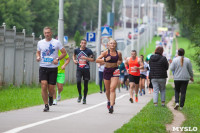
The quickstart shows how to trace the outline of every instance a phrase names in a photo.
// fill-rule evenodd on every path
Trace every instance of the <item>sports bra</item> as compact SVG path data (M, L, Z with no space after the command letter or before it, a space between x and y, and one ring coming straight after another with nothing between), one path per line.
M119 58L117 50L116 52L116 56L112 56L110 55L110 50L108 50L108 53L106 57L105 58L109 56L111 56L111 57L112 58L108 61L105 62L112 63L117 63L117 62Z

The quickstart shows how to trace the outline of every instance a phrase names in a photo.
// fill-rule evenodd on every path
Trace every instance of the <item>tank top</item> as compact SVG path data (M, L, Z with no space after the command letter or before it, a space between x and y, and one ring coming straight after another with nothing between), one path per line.
M138 67L141 65L138 63L138 58L137 56L135 60L134 60L131 58L130 58L128 63L129 65L129 74L133 75L134 76L140 76L140 69L134 69L135 66Z
M118 57L118 52L116 50L116 56L112 56L110 54L110 50L108 50L108 53L106 57L105 58L109 56L111 56L111 58L112 59L106 62L113 63L117 63L119 56Z

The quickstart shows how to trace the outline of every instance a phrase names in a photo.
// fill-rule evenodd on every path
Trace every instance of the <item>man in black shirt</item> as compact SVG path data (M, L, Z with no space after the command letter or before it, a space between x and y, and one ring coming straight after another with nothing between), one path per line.
M86 104L86 98L88 90L88 82L90 79L90 69L89 62L94 62L94 58L92 57L94 57L93 53L90 49L86 47L87 41L84 39L82 39L80 44L81 46L81 47L74 50L73 59L74 63L77 64L76 79L77 77L77 85L79 96L77 102L81 102L82 97L81 90L81 79L83 76L84 84L84 91L83 104Z

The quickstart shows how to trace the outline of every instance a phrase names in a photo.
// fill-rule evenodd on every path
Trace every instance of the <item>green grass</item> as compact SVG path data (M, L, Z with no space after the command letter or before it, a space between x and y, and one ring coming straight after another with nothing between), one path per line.
M173 116L170 110L166 107L162 107L161 105L162 104L158 104L158 107L155 107L153 103L153 100L151 100L141 111L126 124L125 124L119 129L114 132L117 133L166 133L166 129L165 124L172 122ZM166 103L168 103L171 99L174 94L174 91L171 85L167 85L166 90ZM159 97L159 103L161 100L159 95Z
M2 88L0 88L0 112L1 112L18 109L32 106L39 105L43 104L43 102L41 94L41 88L36 86L31 86L33 87L27 86L16 87L11 85L12 86L5 86ZM62 94L62 100L71 98L78 97L78 93L77 89L76 84L74 85L65 85ZM88 88L88 94L99 92L99 86L92 82L93 83L89 83ZM82 87L83 89L83 86Z

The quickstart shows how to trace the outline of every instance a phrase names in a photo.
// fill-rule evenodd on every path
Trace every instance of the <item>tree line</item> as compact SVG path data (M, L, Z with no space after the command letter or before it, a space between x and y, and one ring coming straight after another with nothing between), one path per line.
M22 29L26 29L26 33L30 35L33 31L36 36L42 35L42 31L43 27L48 26L52 27L55 37L57 34L57 28L59 13L59 0L0 0L0 26L5 21L7 28L11 28L16 25L17 31L22 31ZM92 30L96 29L98 24L98 8L99 0L64 0L64 34L73 37L76 31L79 31L82 35L86 30L90 30L90 25L92 21ZM111 12L112 6L112 0L102 0L102 25L106 24L107 20L107 12ZM122 0L116 0L115 5L115 21L119 20L119 8ZM85 25L85 30L84 28Z
M194 59L197 63L200 66L200 0L164 0L167 10L168 14L176 18L180 28L181 35L184 37L186 37L191 40L192 44L192 45L190 46L195 47L196 51L195 51L196 53L194 57ZM199 66L199 69L200 71L200 67Z

